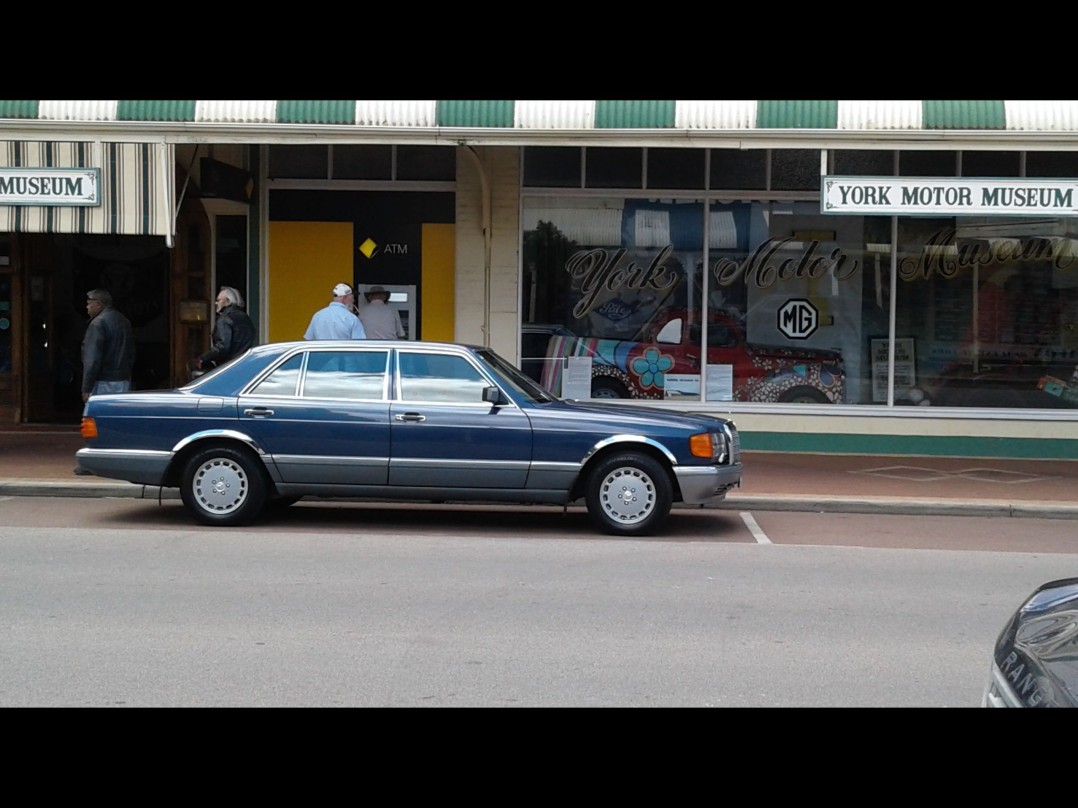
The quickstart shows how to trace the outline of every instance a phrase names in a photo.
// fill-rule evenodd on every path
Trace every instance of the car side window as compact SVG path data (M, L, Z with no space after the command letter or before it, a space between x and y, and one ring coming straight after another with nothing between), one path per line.
M251 394L265 396L296 396L297 388L304 354L300 353L291 357L268 375L251 390Z
M732 347L736 345L736 340L733 332L729 326L721 324L714 324L709 326L708 333L708 339L709 347Z
M305 398L381 399L384 395L388 358L388 351L310 351L303 382L301 396Z
M482 403L482 390L490 384L474 366L462 357L452 355L400 352L399 360L401 396L402 400L450 403Z

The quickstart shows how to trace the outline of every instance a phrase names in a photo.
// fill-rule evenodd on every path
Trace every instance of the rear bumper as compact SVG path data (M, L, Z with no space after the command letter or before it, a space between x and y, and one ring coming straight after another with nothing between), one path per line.
M696 505L718 504L730 490L740 485L742 468L741 463L727 466L675 467L674 472L682 494L682 501L687 504Z
M82 448L77 451L76 455L79 465L100 477L124 480L135 483L158 486L162 485L165 475L173 456L172 451L100 449Z

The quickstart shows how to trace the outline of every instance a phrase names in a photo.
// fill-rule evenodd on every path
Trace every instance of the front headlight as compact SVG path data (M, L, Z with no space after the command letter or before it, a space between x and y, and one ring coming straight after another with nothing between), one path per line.
M693 434L689 440L690 453L695 457L705 458L721 464L731 464L739 462L740 448L737 430L731 426L724 426L721 431Z

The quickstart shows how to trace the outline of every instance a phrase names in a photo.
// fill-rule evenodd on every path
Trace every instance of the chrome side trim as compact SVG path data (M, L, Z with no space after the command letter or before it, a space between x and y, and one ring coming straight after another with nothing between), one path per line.
M668 460L672 466L677 466L678 462L675 456L665 446L654 439L639 435L624 434L611 436L600 441L588 451L582 459L582 464L599 451L610 446L623 443L628 444L644 444L659 450Z
M225 438L242 442L257 453L264 460L268 458L266 454L254 439L244 433L233 430L227 429L225 430L207 430L195 433L182 439L173 447L172 454L178 453L195 442L207 439L218 438Z

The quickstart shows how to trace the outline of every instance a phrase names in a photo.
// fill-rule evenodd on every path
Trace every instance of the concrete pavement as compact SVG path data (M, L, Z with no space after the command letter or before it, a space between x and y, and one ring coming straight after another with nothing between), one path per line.
M1078 519L1078 460L1040 460L906 456L831 455L745 451L742 486L727 496L723 509L993 516ZM75 452L84 444L77 425L19 425L0 427L0 496L122 497L155 499L179 497L176 489L161 489L101 478L74 476Z

